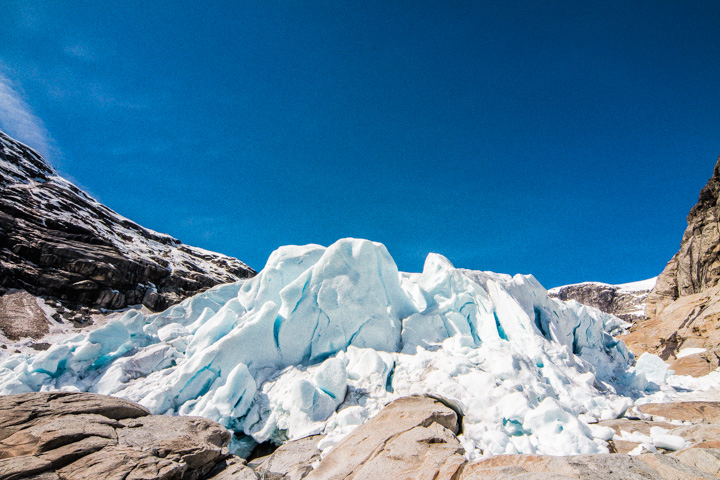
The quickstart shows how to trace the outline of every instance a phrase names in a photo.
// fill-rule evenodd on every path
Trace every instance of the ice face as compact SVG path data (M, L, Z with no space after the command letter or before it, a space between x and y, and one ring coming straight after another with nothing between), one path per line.
M271 255L264 269L253 279L210 289L161 313L147 316L137 311L34 356L13 356L0 363L0 394L55 389L90 391L132 399L156 413L199 415L214 419L238 433L235 444L247 447L247 440L280 442L314 433L327 433L322 447L331 447L343 435L397 397L417 393L440 395L464 413L464 432L461 438L469 456L504 453L588 454L604 449L594 432L580 418L615 418L633 402L620 394L647 387L646 376L659 381L655 364L641 373L632 371L633 355L609 334L622 321L593 309L552 299L534 277L459 270L441 255L429 254L421 274L400 273L384 245L365 240L343 239L327 248L315 245L282 247Z

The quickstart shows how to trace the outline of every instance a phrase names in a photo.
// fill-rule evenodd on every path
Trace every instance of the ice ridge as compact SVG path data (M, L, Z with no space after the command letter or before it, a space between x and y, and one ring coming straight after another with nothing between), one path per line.
M514 453L576 454L603 451L605 444L592 436L588 419L618 417L632 402L625 394L653 387L645 375L634 371L632 354L611 335L623 322L617 318L574 302L565 303L551 298L534 277L459 270L441 255L429 254L422 273L401 273L383 244L357 239L343 239L326 248L316 245L282 247L274 252L256 278L212 288L158 314L146 315L133 310L87 334L81 334L36 355L16 355L0 361L0 394L45 390L81 390L115 395L139 402L155 413L197 415L217 420L235 432L234 447L238 452L269 440L277 443L315 433L328 434L321 446L327 448L394 398L415 393L431 393L445 398L464 412L464 424L461 438L470 458L489 454Z

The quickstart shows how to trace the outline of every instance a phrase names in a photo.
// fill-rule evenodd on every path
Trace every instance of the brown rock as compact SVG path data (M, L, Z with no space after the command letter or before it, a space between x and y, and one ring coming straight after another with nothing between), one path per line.
M621 419L605 420L598 422L598 425L613 428L618 435L621 435L621 431L625 431L629 433L640 433L644 435L649 435L651 427L659 427L670 430L678 426L667 422L639 420L632 420L625 418L619 418Z
M230 436L229 432L218 424L203 418L183 417L153 416L143 407L128 401L96 394L56 392L0 396L0 479L14 478L63 479L174 479L197 480L211 474L222 475L222 464L229 456L227 446ZM248 469L244 465L233 469L238 473ZM245 478L253 479L245 473Z
M695 425L690 425L676 426L669 431L670 434L679 436L681 437L691 444L697 445L703 443L717 442L718 446L713 448L720 448L720 425L716 424L699 424Z
M374 418L360 426L338 444L306 478L310 480L373 479L450 479L455 477L464 461L462 456L463 450L455 435L459 430L457 413L436 399L422 396L402 397L391 403ZM438 476L442 471L443 477Z
M465 466L457 480L530 480L563 479L641 480L691 480L715 478L700 470L682 463L677 459L667 455L646 454L635 457L623 454L611 455L599 454L562 457L531 455L501 455L474 463Z
M246 464L245 460L237 457L232 457L221 462L210 472L206 478L206 480L259 480L259 478L255 471Z
M720 190L720 158L715 166L712 176L705 187L701 190L697 204L691 210L687 218L688 226L682 238L680 249L667 265L659 277L655 287L648 297L645 315L652 319L678 298L704 292L716 286L720 278L720 231L717 226L720 219L720 207L718 201Z
M69 480L93 480L97 479L116 480L151 480L155 479L162 480L178 479L183 478L186 470L185 466L169 460L149 455L136 449L121 447L110 447L84 457L59 470L58 474L61 478Z
M720 285L703 292L682 297L667 306L654 318L635 324L628 335L623 336L622 339L631 351L637 355L647 352L656 354L671 364L671 368L679 374L687 374L695 376L702 376L716 369L719 365L720 345ZM675 359L680 349L687 347L705 348L708 352L680 359Z
M715 423L720 424L720 402L679 402L675 403L665 403L661 404L657 403L646 404L639 407L640 411L646 414L663 417L670 420L676 420L687 421L695 423Z
M281 446L265 459L255 470L263 475L263 480L300 480L309 474L313 470L312 463L320 460L320 451L317 446L319 441L324 437L320 435L315 435L285 443Z
M720 479L720 449L702 448L691 448L671 454L684 464Z
M15 341L25 337L36 339L40 338L49 332L49 320L46 314L39 306L37 298L24 291L17 291L0 297L0 333L10 340Z
M230 433L224 428L215 422L199 417L174 417L157 415L128 420L124 420L120 422L125 428L117 429L117 442L119 446L135 448L142 451L150 452L156 456L185 464L192 470L202 470L207 466L211 467L228 456L226 447L230 439Z

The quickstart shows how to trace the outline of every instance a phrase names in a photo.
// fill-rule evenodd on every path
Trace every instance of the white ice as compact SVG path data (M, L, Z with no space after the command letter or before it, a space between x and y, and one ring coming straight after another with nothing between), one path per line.
M264 269L253 279L210 289L158 314L146 315L134 310L89 333L78 336L35 355L16 355L0 361L0 394L59 389L99 392L138 401L154 413L200 415L218 421L235 432L234 445L239 452L263 441L282 442L315 433L327 434L320 447L328 448L395 398L424 393L439 396L464 414L461 440L471 458L500 453L540 453L562 455L601 452L608 432L587 425L595 420L617 418L648 390L656 389L668 373L650 359L633 368L634 357L611 334L622 329L622 320L578 303L553 300L533 276L497 274L456 269L444 256L429 254L422 273L400 273L384 245L365 240L343 239L327 248L315 245L282 247L271 255Z

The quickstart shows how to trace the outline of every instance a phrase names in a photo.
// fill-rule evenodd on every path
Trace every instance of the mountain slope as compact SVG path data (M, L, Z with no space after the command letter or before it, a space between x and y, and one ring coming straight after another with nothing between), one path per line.
M715 370L720 364L720 227L720 158L714 168L712 177L700 192L698 202L690 211L687 218L688 226L684 233L679 250L668 263L648 296L646 310L648 321L637 323L623 339L635 354L646 352L655 353L671 364L671 368L678 373L700 376Z
M700 192L698 202L690 211L687 218L688 226L684 233L679 250L668 263L658 278L657 284L649 296L646 313L649 318L658 314L667 306L680 297L697 294L715 287L720 281L720 230L718 226L720 221L720 159L718 159L711 177L706 185Z
M113 309L141 303L153 310L162 310L186 297L217 284L235 281L253 276L256 272L242 262L234 258L185 245L175 238L149 230L125 218L103 205L63 178L35 151L0 132L0 288L5 289L23 289L35 295L58 298L71 307L90 306Z
M645 319L645 308L648 295L655 283L656 278L648 280L618 285L612 285L599 282L586 282L556 287L548 290L549 296L565 301L574 300L582 304L596 308L604 312L612 314L628 322L634 322Z

